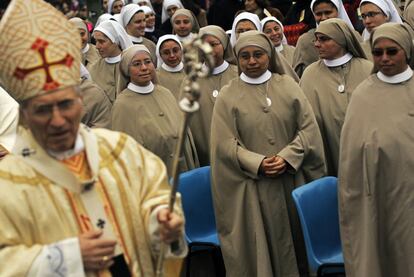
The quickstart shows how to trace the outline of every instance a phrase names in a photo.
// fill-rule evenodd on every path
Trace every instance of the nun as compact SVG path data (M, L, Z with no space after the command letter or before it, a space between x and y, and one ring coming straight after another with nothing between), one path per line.
M184 42L193 38L194 34L197 34L200 28L199 24L196 17L194 15L190 10L186 9L178 9L171 18L171 21L173 29L173 33L177 35L178 39L182 42Z
M395 23L384 23L371 33L371 43L374 65L373 73L355 89L349 105L342 131L340 147L339 178L338 192L340 228L346 275L350 277L363 276L412 276L414 271L414 193L414 177L413 173L414 163L414 81L412 68L414 64L414 52L412 30L408 25Z
M181 1L179 0L163 0L162 5L161 23L162 23L161 27L162 31L166 34L172 34L172 27L171 18L175 12L175 11L179 9L183 9L184 7Z
M325 175L325 165L322 140L313 111L304 94L296 82L286 75L278 60L273 44L263 33L256 31L249 31L240 35L234 49L238 62L240 76L222 88L216 100L213 112L211 130L211 152L212 192L218 231L227 274L231 276L298 276L306 273L308 269L303 239L297 214L290 195L294 188Z
M404 21L408 23L411 27L414 27L414 7L413 0L406 0L404 6L403 15Z
M232 46L233 48L240 34L247 31L252 30L261 30L261 25L259 17L255 14L248 12L242 12L236 16L233 22L230 37L230 42Z
M152 4L150 0L133 0L132 2L135 4L137 4L142 7L145 6L149 7L150 8L153 10L153 8Z
M83 107L84 107L81 122L89 127L94 128L111 128L111 111L112 105L104 91L92 80L88 71L85 66L81 63L80 70L81 68L81 73L80 94L82 99Z
M141 8L144 12L145 16L145 38L149 39L150 40L154 43L156 44L158 40L159 37L163 35L159 28L156 28L156 15L154 11L150 7L146 6L141 6Z
M214 64L212 75L207 78L202 78L197 81L200 87L201 95L199 100L200 106L200 110L192 116L190 123L190 127L193 135L201 167L204 166L210 165L210 132L211 120L215 101L222 87L228 84L233 79L238 77L237 66L229 64L226 60L234 56L229 38L221 27L213 25L209 25L200 29L199 35L204 42L210 44L213 50ZM183 82L181 91L183 91L183 87L186 82Z
M122 8L120 15L121 21L124 28L133 44L141 44L145 46L150 52L154 61L156 61L155 51L156 45L150 40L146 38L145 39L146 18L144 10L136 4L129 4Z
M96 47L100 55L100 59L91 66L89 70L91 77L98 86L104 90L110 101L112 104L114 102L117 95L116 89L119 76L119 70L118 65L121 59L121 52L131 46L132 46L132 43L124 29L119 23L113 20L108 20L103 22L94 30L93 35L96 42Z
M240 34L250 30L254 30L261 31L261 24L258 16L255 14L247 12L242 12L235 18L232 27L230 38L230 44L234 47L238 38ZM282 55L278 55L277 61L283 68L285 73L292 77L295 81L299 82L299 78L292 68L289 63Z
M292 67L293 61L293 56L295 49L295 47L287 44L287 40L284 35L284 31L283 24L275 17L267 17L261 20L261 29L264 34L271 40L274 45L276 51L284 57L289 63Z
M112 111L112 129L127 133L146 148L161 158L167 168L168 174L171 178L174 154L178 139L183 116L174 97L169 90L164 87L157 84L156 79L155 68L150 53L146 47L142 45L135 45L123 52L122 59L120 64L121 76L129 81L114 103ZM183 155L180 159L179 168L181 172L189 170L199 166L197 155L191 134L188 130L183 148Z
M182 61L183 55L183 50L182 45L179 39L174 35L165 35L159 38L156 48L156 52L158 64L156 70L158 82L160 85L165 87L172 92L172 93L177 100L179 99L181 86L183 80L186 76L184 69L184 65Z
M339 152L339 144L341 131L347 107L351 98L352 93L358 85L368 77L371 73L373 66L371 62L367 60L358 40L351 29L344 21L337 18L332 18L320 23L315 32L315 46L319 53L320 60L316 61L306 68L300 82L301 87L308 99L313 109L323 138L328 175L337 176L338 172Z
M112 15L118 14L122 11L121 10L125 4L124 0L109 0L108 3L108 8L107 13L108 13Z
M301 77L306 67L319 59L318 52L314 46L315 28L314 28L301 35L298 40L296 46L293 59L293 68L300 78ZM343 20L347 23L350 28L354 30L354 28L347 14L343 4L341 0L312 0L310 6L316 22L316 25L320 24L323 21L332 18L339 18ZM363 41L359 34L355 30L355 34L356 34L360 41Z
M69 20L71 22L78 28L80 34L81 40L82 64L88 68L100 58L100 57L99 53L94 45L90 43L90 34L86 25L85 21L78 17L74 17Z
M101 14L98 18L95 25L95 28L99 26L102 22L112 19L113 19L113 16L112 15L108 13L103 13L105 14Z
M359 7L363 24L365 28L362 34L363 39L363 43L361 45L369 59L372 60L371 50L371 46L369 41L372 31L377 27L387 22L403 23L400 16L400 12L395 5L392 0L361 0Z

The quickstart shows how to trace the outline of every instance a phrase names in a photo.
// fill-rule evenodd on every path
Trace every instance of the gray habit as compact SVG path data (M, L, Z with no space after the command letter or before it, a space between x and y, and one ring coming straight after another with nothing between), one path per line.
M239 78L233 79L230 84L222 88L214 106L211 135L211 163L213 183L212 190L218 231L228 277L250 276L279 276L284 277L299 276L292 233L300 233L300 225L294 209L290 194L294 188L325 175L325 169L322 139L311 107L297 83L286 75L272 74L271 80L259 85L247 84ZM289 170L276 178L263 177L256 173L264 156L279 155L289 163ZM266 103L266 94L272 101L270 108Z
M100 88L104 90L105 93L108 97L112 105L115 100L117 95L116 94L117 81L119 77L119 62L111 64L107 63L103 58L101 58L91 66L89 70L92 79Z
M339 143L341 131L347 107L354 89L371 74L373 64L367 60L360 58L352 58L349 62L341 66L335 67L327 67L322 60L320 60L310 65L305 71L301 79L300 85L311 105L315 114L323 139L328 175L333 176L337 176L338 171L339 153ZM342 92L337 88L341 85L345 86Z
M102 89L92 81L86 79L82 81L80 86L82 99L84 106L84 114L81 121L86 125L90 127L103 128L111 128L111 108L112 106L108 98Z
M96 48L94 44L89 43L89 49L86 53L82 53L82 63L89 69L92 65L93 64L98 61L101 57L99 54L98 50Z
M388 84L381 81L374 74L356 88L348 108L343 128L341 142L339 180L339 201L340 227L347 277L364 277L368 276L383 277L403 277L414 276L414 154L414 78L399 84Z
M221 73L222 74L213 75L207 78L202 78L197 81L200 85L201 95L199 100L200 106L200 110L192 116L190 123L190 127L193 135L200 163L200 166L210 165L210 133L211 121L215 100L221 88L229 83L234 78L238 77L237 68L236 66L230 65L227 70Z
M169 90L159 85L155 85L154 91L148 94L142 94L126 89L121 93L113 105L112 116L112 126L113 130L121 131L130 135L146 148L161 158L166 165L169 177L171 176L172 168L173 156L178 138L179 129L183 120L182 112L180 111L175 99ZM180 162L180 171L186 171L199 166L197 155L191 133L189 130L183 149L183 157Z
M170 72L161 67L157 69L156 68L157 80L158 84L168 89L174 96L178 101L181 94L181 85L183 80L186 76L184 69L178 72Z
M303 74L303 73L307 66L319 60L319 54L314 45L315 33L316 29L312 29L307 32L301 35L298 40L295 50L293 58L293 69L300 78ZM357 37L360 42L362 42L362 37L357 31L353 30L354 33Z

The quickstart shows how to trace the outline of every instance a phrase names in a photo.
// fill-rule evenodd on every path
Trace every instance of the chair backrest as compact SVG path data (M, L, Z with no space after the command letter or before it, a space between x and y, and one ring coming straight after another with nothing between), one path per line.
M204 166L206 167L197 168L181 174L179 180L179 191L182 196L182 202L186 220L186 235L192 242L193 238L203 237L210 233L215 233L216 229L215 218L212 199L210 180L210 166Z
M324 177L295 189L292 193L298 212L300 219L304 236L309 262L313 270L317 270L324 259L334 256L339 256L342 252L339 228L338 203L337 196L337 177Z

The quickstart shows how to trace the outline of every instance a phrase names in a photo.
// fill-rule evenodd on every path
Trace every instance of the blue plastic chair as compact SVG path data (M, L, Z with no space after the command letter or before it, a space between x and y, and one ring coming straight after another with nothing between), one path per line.
M308 259L311 269L321 277L324 273L330 274L335 273L344 273L343 257L340 237L337 192L337 177L324 177L314 181L295 189L292 193L293 198L297 208L302 228L306 246Z
M182 196L182 203L186 221L186 239L189 244L208 244L216 246L219 246L219 242L216 227L212 198L210 182L210 167L206 166L182 173L179 178L179 191Z
M221 255L220 246L216 227L214 211L212 199L210 179L210 166L206 166L182 173L179 177L179 191L182 197L182 203L186 221L185 228L187 241L189 249L189 254L187 260L187 276L189 276L191 259L192 253L201 250L209 249L213 248L213 258L216 270L222 270L224 266ZM220 275L217 271L215 275L219 276Z

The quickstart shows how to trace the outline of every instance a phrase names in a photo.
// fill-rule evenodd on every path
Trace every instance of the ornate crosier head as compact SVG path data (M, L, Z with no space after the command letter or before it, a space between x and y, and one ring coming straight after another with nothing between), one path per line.
M184 56L183 60L184 66L185 71L188 77L184 89L185 94L191 105L196 101L197 101L200 95L200 88L197 82L197 78L205 78L211 75L215 65L214 61L213 50L209 44L203 42L199 36L196 36L191 39L183 44Z

